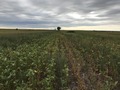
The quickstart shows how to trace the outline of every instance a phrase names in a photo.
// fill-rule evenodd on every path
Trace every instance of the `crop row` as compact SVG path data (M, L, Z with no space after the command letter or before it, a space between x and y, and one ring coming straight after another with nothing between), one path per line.
M67 85L68 70L67 66L67 62L65 62L62 50L59 46L59 39L56 34L52 34L42 37L40 35L36 36L29 37L29 35L28 34L29 39L26 41L30 41L25 43L26 39L22 39L22 40L24 43L19 42L19 41L21 38L22 37L17 37L17 43L13 38L11 39L7 39L7 40L8 42L12 42L9 44L6 42L2 41L8 46L4 47L2 43L0 50L0 90L42 90L60 90L68 88ZM17 45L14 50L12 46L11 45L10 47L11 43L14 42L13 44L17 44L18 46ZM5 40L6 40L6 39L2 39ZM13 41L9 41L10 40L11 40Z
M77 33L79 34L65 34L66 38L68 39L71 44L72 47L70 48L74 48L72 52L80 55L75 59L77 60L77 58L81 58L78 60L83 62L82 66L80 63L80 66L77 68L80 68L80 71L83 77L84 81L86 85L86 87L97 90L99 87L100 89L101 90L110 90L119 87L120 73L120 41L116 38L114 39L110 37L99 36L95 35L96 36L87 34L89 35L87 37L87 35L83 33L84 34ZM75 62L79 63L77 61Z

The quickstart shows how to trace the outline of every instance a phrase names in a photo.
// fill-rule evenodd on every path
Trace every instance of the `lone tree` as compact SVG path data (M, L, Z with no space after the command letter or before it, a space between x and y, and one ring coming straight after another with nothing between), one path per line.
M60 31L61 27L57 27L57 30Z
M15 29L18 30L18 28Z

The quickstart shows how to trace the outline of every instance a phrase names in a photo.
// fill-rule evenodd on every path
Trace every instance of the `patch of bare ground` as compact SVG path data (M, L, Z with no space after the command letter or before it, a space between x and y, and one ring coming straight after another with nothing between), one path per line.
M82 60L75 60L77 59L77 58L75 54L75 52L73 52L73 49L72 44L67 41L64 36L61 36L62 41L61 39L63 46L64 44L64 46L66 50L66 56L68 60L69 68L69 78L70 76L69 89L72 90L86 90L86 88L84 80L81 75L80 72L81 74L80 70L81 71L82 64ZM79 61L79 63L77 62Z

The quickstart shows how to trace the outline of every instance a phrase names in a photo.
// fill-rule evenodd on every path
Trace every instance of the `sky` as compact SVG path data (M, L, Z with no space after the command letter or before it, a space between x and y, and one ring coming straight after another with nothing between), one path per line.
M5 27L32 28L54 28L58 26L60 26L64 29L68 29L85 30L120 30L120 0L0 0L0 27Z

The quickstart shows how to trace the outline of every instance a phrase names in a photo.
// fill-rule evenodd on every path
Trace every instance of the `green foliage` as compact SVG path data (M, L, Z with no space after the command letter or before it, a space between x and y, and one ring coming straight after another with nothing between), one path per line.
M58 38L56 34L49 32L50 33L45 32L42 32L38 33L30 33L11 36L4 36L0 38L1 39L0 48L0 90L57 90L57 87L55 86L56 82L64 83L61 81L57 81L58 76L56 76L58 72L56 72L57 70L56 66L57 66L60 64L55 62L59 59L57 58L58 48ZM60 69L60 70L65 72L63 73L65 74L60 77L64 79L65 76L64 75L69 74L63 70L67 68L68 67L65 67ZM65 62L63 62L63 65L68 64Z
M0 36L0 90L68 90L76 86L70 84L77 80L81 77L84 82L85 80L85 87L90 89L91 88L97 90L107 90L111 90L115 88L119 85L120 75L120 40L119 42L120 37L114 32L110 33L104 32L97 33L99 32L78 32L74 33L58 32L40 32L36 31L38 32L27 33L11 34L8 33L5 35ZM79 81L77 85L78 87L79 85ZM74 76L75 80L73 78ZM76 72L78 71L79 73Z
M120 37L117 36L120 34L119 32L78 32L80 33L72 34L65 33L66 37L73 43L74 51L76 48L80 54L84 63L83 70L84 74L92 74L88 71L90 70L93 74L93 76L88 76L85 78L89 78L89 82L90 82L92 86L92 82L94 86L91 87L96 89L95 90L99 89L98 88L97 84L101 85L101 89L99 90L111 90L118 86L119 84L120 76L120 63L119 65L120 59ZM120 88L119 86L117 87ZM115 34L117 33L117 35ZM90 79L91 77L91 81Z

